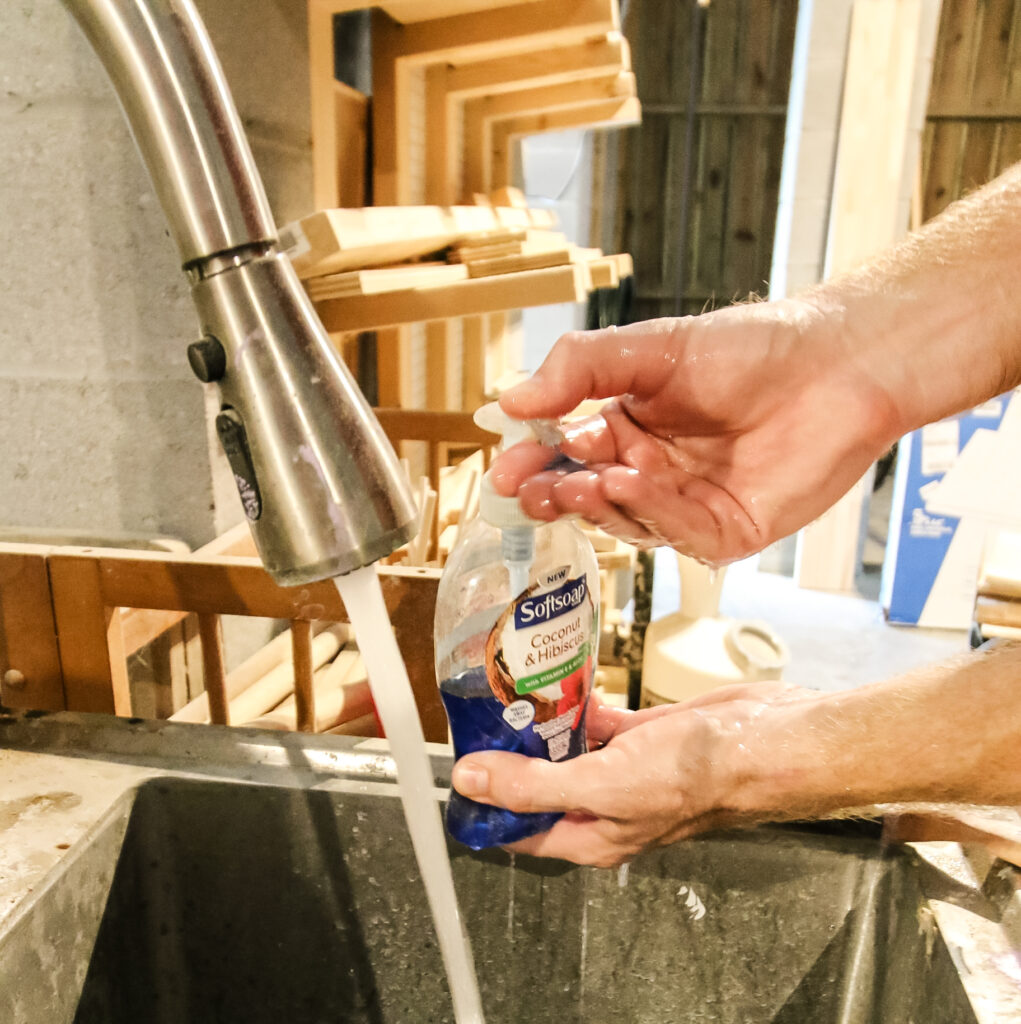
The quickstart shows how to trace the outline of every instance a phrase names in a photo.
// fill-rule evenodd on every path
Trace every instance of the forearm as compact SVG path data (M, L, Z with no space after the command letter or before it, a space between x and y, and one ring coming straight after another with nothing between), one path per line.
M734 769L728 803L742 818L811 817L840 809L882 803L922 802L1000 804L1021 804L1021 644L972 655L871 686L780 706L761 716L755 724L755 740L732 752Z
M1019 163L988 185L959 202L878 259L857 270L832 279L807 294L827 315L842 320L849 359L878 374L897 405L900 433L970 407L1021 384L1021 167Z

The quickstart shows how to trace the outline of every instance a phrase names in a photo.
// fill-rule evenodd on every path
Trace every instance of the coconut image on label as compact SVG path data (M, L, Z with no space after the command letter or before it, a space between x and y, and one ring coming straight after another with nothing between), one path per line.
M546 745L550 759L556 761L585 752L584 715L593 678L594 640L597 634L595 609L584 572L573 576L569 565L550 572L523 592L504 610L488 635L485 652L485 668L490 690L505 708L504 719L515 729L531 728Z

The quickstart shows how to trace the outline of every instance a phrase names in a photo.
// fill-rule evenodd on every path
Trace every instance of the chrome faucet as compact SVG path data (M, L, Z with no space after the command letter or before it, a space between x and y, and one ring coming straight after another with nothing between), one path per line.
M334 348L286 256L277 251L277 233L263 187L217 57L192 0L62 0L79 23L110 76L178 246L201 323L202 338L188 348L188 360L199 379L218 388L221 405L215 428L229 460L261 559L277 582L294 585L343 574L381 559L414 535L417 515L408 482L381 427Z

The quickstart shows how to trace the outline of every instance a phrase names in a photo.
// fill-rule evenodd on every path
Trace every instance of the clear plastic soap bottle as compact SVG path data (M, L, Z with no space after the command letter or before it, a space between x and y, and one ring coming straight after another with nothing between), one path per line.
M479 516L467 526L449 558L439 586L435 622L436 667L441 694L449 720L456 758L479 750L501 750L559 761L586 752L585 721L598 650L599 579L595 555L589 541L571 520L543 524L524 515L516 498L497 495L487 472L482 481ZM447 829L454 838L474 849L503 845L550 829L560 816L554 813L522 814L477 803L452 791L447 810ZM504 416L504 443L514 443L523 424ZM482 424L493 430L493 410L487 406Z

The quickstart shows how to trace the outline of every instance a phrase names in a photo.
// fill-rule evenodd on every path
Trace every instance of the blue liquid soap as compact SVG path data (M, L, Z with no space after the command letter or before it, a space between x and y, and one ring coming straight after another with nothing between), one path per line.
M536 757L548 757L548 746L534 731L513 729L503 718L503 705L495 701L483 666L476 666L453 678L441 682L440 691L451 729L456 758L478 751L496 750ZM448 832L461 843L476 850L492 846L502 846L549 830L563 816L559 813L515 813L506 809L478 803L452 790L447 806L446 821ZM567 758L585 752L585 731L587 701L582 704L577 728L571 730Z

